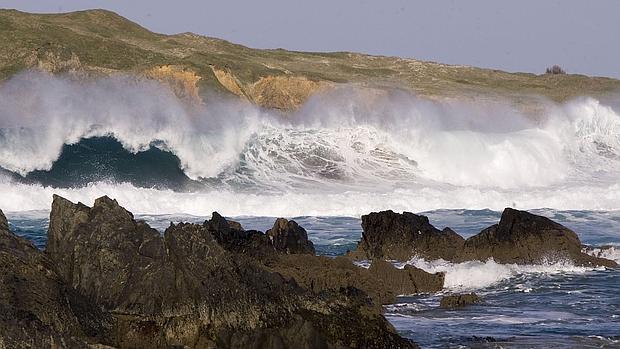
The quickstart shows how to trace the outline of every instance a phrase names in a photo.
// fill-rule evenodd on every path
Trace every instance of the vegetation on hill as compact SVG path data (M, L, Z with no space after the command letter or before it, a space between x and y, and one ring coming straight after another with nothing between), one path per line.
M112 12L104 10L91 10L60 14L33 14L10 10L0 10L0 80L6 79L21 70L36 67L53 73L76 72L85 76L102 76L120 72L135 74L170 83L174 90L184 97L194 98L209 90L235 94L262 106L284 110L295 109L314 93L342 83L378 88L394 88L405 89L430 98L506 99L518 105L534 96L548 98L555 101L562 101L583 95L602 96L620 89L620 80L571 74L548 74L538 75L442 64L395 57L374 56L345 52L323 53L296 52L279 49L266 50L249 48L222 40L188 33L169 35L154 33Z

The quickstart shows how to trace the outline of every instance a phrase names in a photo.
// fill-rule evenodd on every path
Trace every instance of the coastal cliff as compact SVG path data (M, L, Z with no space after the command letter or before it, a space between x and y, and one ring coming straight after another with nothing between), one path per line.
M127 73L138 78L154 79L168 85L177 95L191 103L204 103L206 95L214 92L237 97L263 107L287 111L296 110L312 96L344 84L379 90L402 89L423 97L435 99L457 99L507 102L521 108L530 108L542 98L560 102L584 95L601 97L620 89L620 81L615 79L570 75L511 73L465 66L457 66L395 57L373 56L348 52L319 53L286 51L282 49L253 49L218 39L187 33L168 35L154 33L112 12L104 10L92 10L58 14L33 14L12 10L0 10L0 79L4 80L25 69L35 69L57 74L68 74L81 79Z

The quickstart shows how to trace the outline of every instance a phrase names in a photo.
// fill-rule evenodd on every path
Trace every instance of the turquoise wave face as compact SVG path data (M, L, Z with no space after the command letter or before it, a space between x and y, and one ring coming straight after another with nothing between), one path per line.
M83 187L89 183L107 181L111 182L130 183L138 187L159 188L168 188L181 190L189 185L192 181L186 175L180 167L180 160L172 153L152 146L147 150L133 153L124 148L119 141L112 137L94 137L82 139L77 143L63 146L61 154L49 171L38 170L28 173L25 178L13 173L14 178L27 183L38 183L45 186L60 187Z

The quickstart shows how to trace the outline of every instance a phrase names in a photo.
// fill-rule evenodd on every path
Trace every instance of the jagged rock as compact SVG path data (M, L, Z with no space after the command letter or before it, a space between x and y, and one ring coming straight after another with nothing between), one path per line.
M159 298L168 298L163 293L175 285L169 276L175 272L169 266L164 264L165 249L159 233L141 221L135 221L132 214L119 206L116 201L104 196L96 200L92 209L80 203L75 204L58 196L54 196L51 213L46 252L57 265L59 273L68 284L107 309L133 313L148 314L155 313L160 309ZM151 291L143 293L138 290L148 290L150 286ZM132 289L139 292L131 293Z
M204 225L209 231L218 243L227 250L234 253L238 253L259 259L263 259L278 253L274 247L269 237L265 234L261 232L253 230L245 231L241 225L237 222L227 220L218 213L213 211L211 220L205 222Z
M288 254L297 254L301 253L314 255L315 251L313 243L309 241L305 229L301 227L294 221L289 221L283 218L278 218L271 229L266 232L266 233L271 239L276 250L284 252Z
M465 306L479 303L483 300L479 296L474 293L467 294L462 294L448 295L443 297L440 301L440 307L446 309L451 309L465 307Z
M355 256L368 259L389 259L406 261L415 255L430 260L438 259L453 260L464 243L464 239L448 227L441 231L430 224L427 217L407 212L399 215L390 210L362 216L362 226L363 230L362 239L359 243Z
M406 212L402 214L386 211L370 214L362 217L363 236L356 250L349 254L353 257L360 259L391 259L405 261L415 256L431 260L440 258L455 262L471 260L486 260L491 258L500 263L535 264L549 262L569 260L578 265L595 265L611 267L617 267L617 263L609 259L594 257L582 252L582 245L576 233L569 229L547 218L523 211L507 208L503 212L500 222L465 240L448 227L441 231L430 224L427 217Z
M0 348L87 348L87 342L97 342L108 335L111 324L111 318L100 311L98 307L68 287L59 276L52 262L30 242L17 236L10 231L4 214L0 210Z
M403 269L398 269L386 262L375 260L369 269L358 267L348 258L343 257L331 258L304 253L308 248L275 248L271 242L286 241L279 246L287 246L286 237L296 236L294 246L312 246L308 240L306 232L294 222L289 222L284 219L278 219L269 233L274 233L276 237L281 236L282 240L276 239L272 240L265 234L254 231L245 232L238 223L231 223L214 211L211 220L204 223L219 243L229 251L255 257L271 270L279 273L286 278L292 278L303 287L314 292L352 287L362 290L370 296L375 305L393 303L396 295L438 291L442 289L444 277L442 273L431 274L411 266L407 266ZM301 253L285 253L293 251Z
M300 287L294 280L271 271L256 258L243 252L243 248L256 244L261 246L270 241L265 234L246 232L217 214L206 224L172 224L162 236L143 222L137 221L114 200L104 197L96 200L91 208L55 196L51 214L47 252L51 260L57 263L60 275L79 292L96 301L114 320L112 344L119 347L156 348L175 346L232 348L253 347L260 348L285 347L298 348L323 347L408 348L416 345L399 336L363 291L349 287L334 288L313 292ZM286 235L296 237L299 230L293 226L294 233ZM276 256L288 256L280 253L271 253Z
M465 242L464 249L461 254L460 260L484 260L491 258L500 263L536 264L561 260L570 260L579 265L598 265L612 267L618 266L615 262L607 259L590 256L582 252L582 245L576 233L560 224L544 217L506 207L503 212L499 223L485 229Z

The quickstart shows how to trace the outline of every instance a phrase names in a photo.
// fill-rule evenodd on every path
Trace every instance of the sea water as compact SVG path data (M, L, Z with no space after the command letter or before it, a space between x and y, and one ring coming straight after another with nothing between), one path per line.
M456 263L412 259L408 263L431 272L441 271L446 273L445 289L439 293L399 296L397 303L385 306L385 315L401 335L413 339L424 348L620 348L620 271L597 267L578 267L566 262L542 265L504 265L491 261ZM532 211L553 219L575 230L584 244L592 246L594 251L620 263L620 211L560 211L545 209ZM304 216L292 218L306 229L317 250L317 254L331 256L341 255L354 248L361 237L361 219L346 217L322 217ZM501 212L486 210L437 210L423 213L438 227L450 226L467 238L499 220ZM7 212L11 228L18 234L32 240L39 248L44 248L49 220L47 211ZM456 292L475 292L482 297L484 303L457 310L446 310L438 307L442 295ZM136 215L136 219L144 219L153 227L163 232L170 222L192 222L203 223L209 216L173 215ZM231 217L241 223L245 229L267 230L274 224L275 217L245 217Z
M89 205L105 194L161 231L172 221L201 222L214 211L240 221L246 229L267 230L276 217L292 217L306 228L320 255L338 256L355 247L361 236L360 215L381 210L424 212L437 227L449 226L467 237L498 221L501 212L506 206L538 213L573 228L594 253L617 261L620 238L620 98L610 95L603 100L585 96L561 104L529 96L517 104L490 96L428 100L401 90L381 91L349 85L313 96L298 110L285 115L225 96L210 96L203 105L187 105L162 84L121 75L84 80L29 71L20 73L0 84L0 205L15 231L43 248L53 193ZM491 260L456 264L415 259L407 262L431 272L446 272L446 293L476 291L486 303L455 312L437 308L441 293L401 297L396 304L386 307L386 315L400 333L427 347L619 347L619 271L559 264L533 266L501 265Z

